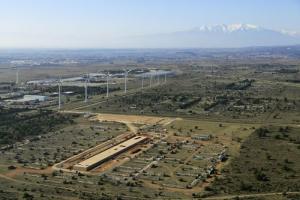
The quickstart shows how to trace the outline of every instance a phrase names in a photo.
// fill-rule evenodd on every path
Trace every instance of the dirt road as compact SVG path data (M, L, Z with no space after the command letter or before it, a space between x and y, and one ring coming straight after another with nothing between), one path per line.
M252 197L256 197L271 196L281 196L284 194L281 192L282 193L278 192L273 192L269 193L262 193L248 194L238 195L240 194L234 195L228 195L224 196L210 197L204 198L202 199L209 200L226 200L233 199L238 197L240 199ZM286 194L299 194L300 196L300 192L296 191L298 192L286 192Z

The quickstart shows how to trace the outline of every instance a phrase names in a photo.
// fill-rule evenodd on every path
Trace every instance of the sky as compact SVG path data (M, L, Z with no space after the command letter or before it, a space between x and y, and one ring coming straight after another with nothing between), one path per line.
M110 41L117 39L133 36L147 35L172 32L192 29L203 25L243 23L253 24L272 29L279 30L283 30L300 31L300 0L0 0L0 48L110 48Z

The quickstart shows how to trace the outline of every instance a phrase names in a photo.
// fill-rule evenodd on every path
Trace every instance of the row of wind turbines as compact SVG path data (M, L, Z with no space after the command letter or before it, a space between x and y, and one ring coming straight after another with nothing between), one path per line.
M149 83L148 87L153 87L151 86L155 85L155 78L156 80L156 85L158 85L161 83L166 83L167 81L167 73L164 74L164 80L162 81L160 81L160 76L163 76L160 74L155 74L154 76L151 72L149 79ZM89 73L85 75L84 90L84 95L85 93L84 102L87 103L88 101L88 84L90 81ZM62 107L62 100L61 96L62 88L62 84L61 77L58 82L58 109L60 110ZM111 74L108 71L106 74L106 98L109 98L109 86ZM128 75L131 70L124 70L124 94L128 93L127 92L127 87ZM144 79L146 79L146 76L143 74L141 77L141 89L143 90L145 86L144 83Z
M161 83L166 83L167 81L167 73L164 74L164 81L161 81L160 78L163 75L159 74L154 74L153 76L152 72L149 77L149 83L148 87L151 87L156 84L157 85L159 85ZM59 78L58 83L58 109L61 109L62 107L62 93L61 95L62 90L63 82L61 78ZM88 84L90 81L89 73L84 76L85 77L84 86L84 102L87 103L88 101ZM124 94L128 93L127 92L127 88L128 74L132 71L130 70L124 70ZM109 96L109 87L110 77L112 76L108 71L106 74L106 98L110 97ZM15 69L16 71L16 77L15 84L18 85L19 85L19 69L16 65ZM143 90L145 86L145 82L146 76L143 74L141 77L141 89ZM155 80L156 78L156 82L155 84Z

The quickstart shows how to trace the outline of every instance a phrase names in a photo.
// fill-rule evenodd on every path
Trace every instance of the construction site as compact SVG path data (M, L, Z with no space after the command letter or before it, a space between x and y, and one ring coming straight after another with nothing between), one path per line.
M54 166L55 169L63 169L66 171L89 171L95 168L101 168L102 165L109 162L111 160L117 158L121 154L127 152L132 149L140 145L145 144L145 141L149 139L147 136L141 136L143 135L138 136L128 133L130 134L123 134L113 139L98 145L81 153L70 158Z
M140 180L147 184L154 186L162 186L166 188L184 190L188 188L192 191L201 188L202 183L210 179L211 175L221 166L221 163L227 160L227 151L226 140L215 138L215 132L208 135L199 130L200 134L196 137L183 134L179 136L174 129L174 125L182 123L182 119L178 118L169 118L145 116L110 114L91 114L88 118L89 121L97 123L107 122L122 123L128 127L128 132L122 133L108 140L53 165L52 169L56 171L61 171L73 174L80 173L90 175L99 175L104 179L110 182L121 182L127 184L135 180ZM183 123L192 123L183 121Z
M145 150L149 148L163 136L162 134L157 135L156 133L142 132L145 127L156 125L164 125L164 127L176 119L170 118L165 118L141 116L131 116L107 114L98 114L89 116L89 121L98 122L106 121L122 123L126 125L129 131L97 145L54 165L52 169L61 170L68 172L72 172L95 173L103 172L113 168L125 162L126 160L131 159Z

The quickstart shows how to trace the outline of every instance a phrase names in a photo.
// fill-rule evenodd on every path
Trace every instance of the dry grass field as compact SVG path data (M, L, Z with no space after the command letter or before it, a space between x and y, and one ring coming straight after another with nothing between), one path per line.
M160 83L154 78L151 86L147 85L141 90L141 79L131 76L128 85L128 90L125 95L122 79L114 86L121 88L111 92L107 99L103 84L96 85L93 94L91 88L87 104L83 100L84 90L82 83L72 96L63 95L62 109L58 112L56 103L57 97L51 97L53 104L35 109L3 108L0 115L2 120L0 134L10 136L10 141L1 143L0 160L0 198L5 199L193 199L256 199L267 200L271 199L282 200L299 198L299 154L300 95L298 79L300 73L278 73L278 65L268 65L267 70L262 65L265 60L247 62L242 59L229 64L219 59L191 61L177 64L164 60L164 67L176 71L175 75ZM59 169L55 165L105 142L114 140L124 133L143 134L149 137L148 141L134 147L86 173ZM110 68L120 69L121 61L113 63L92 64L85 66L49 67L25 68L20 70L22 81L62 76L68 77ZM14 80L15 72L2 66L0 73L1 82ZM295 61L277 60L281 66L299 68L299 63ZM55 88L42 88L40 95L47 95L46 91L55 91ZM150 64L139 64L128 61L134 67L149 67ZM31 128L24 126L24 122L35 125ZM14 124L13 129L5 128L10 124ZM52 111L46 117L41 113ZM215 64L212 72L209 63Z

